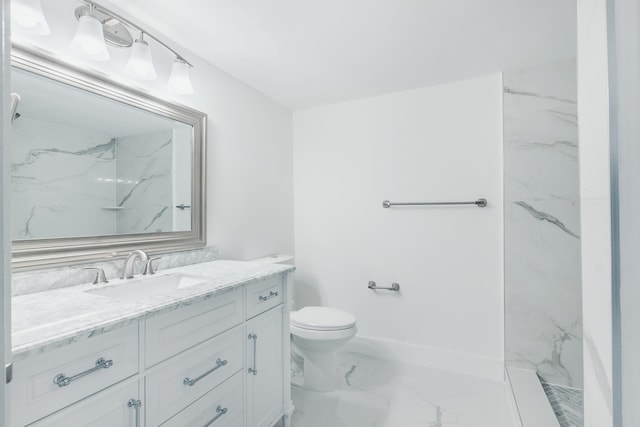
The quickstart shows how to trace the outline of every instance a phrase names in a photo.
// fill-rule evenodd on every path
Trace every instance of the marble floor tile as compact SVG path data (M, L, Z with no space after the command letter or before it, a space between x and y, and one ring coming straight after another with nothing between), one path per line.
M542 385L561 427L584 427L583 414L583 390L555 385L542 382Z
M507 400L507 389L505 384L478 378L406 364L381 360L353 353L339 353L342 384L339 391L328 393L316 393L293 387L292 396L295 407L291 427L411 427L415 426L436 427L512 427L516 425Z

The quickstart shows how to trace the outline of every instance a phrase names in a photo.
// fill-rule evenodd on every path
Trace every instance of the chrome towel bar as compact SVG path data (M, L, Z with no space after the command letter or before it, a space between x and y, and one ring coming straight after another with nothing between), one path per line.
M395 206L423 206L446 205L475 205L478 207L482 208L487 206L487 199L481 198L474 201L454 202L401 202L393 203L388 200L383 201L382 204L383 208L389 208Z
M400 290L400 286L398 283L394 283L389 287L378 287L374 281L369 281L368 286L369 289L378 290L383 290L396 291L396 292Z

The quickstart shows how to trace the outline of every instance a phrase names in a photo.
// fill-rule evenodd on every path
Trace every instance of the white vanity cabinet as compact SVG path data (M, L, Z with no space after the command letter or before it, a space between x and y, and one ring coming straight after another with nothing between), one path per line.
M16 361L14 365L15 378L11 385L12 427L31 425L38 427L87 426L123 427L154 426L271 427L291 411L288 373L288 341L287 274L280 274L275 277L197 300L161 314L147 316L138 322L74 343Z

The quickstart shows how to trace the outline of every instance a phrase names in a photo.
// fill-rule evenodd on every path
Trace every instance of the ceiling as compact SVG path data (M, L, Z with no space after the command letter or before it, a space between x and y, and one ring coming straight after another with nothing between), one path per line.
M133 0L110 0L112 4L161 32L164 37L188 49L286 106L296 109L459 80L521 66L576 56L576 0L192 0L188 2Z

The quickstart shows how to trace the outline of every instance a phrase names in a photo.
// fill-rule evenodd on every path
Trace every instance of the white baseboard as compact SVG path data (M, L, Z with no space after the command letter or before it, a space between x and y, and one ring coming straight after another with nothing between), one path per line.
M522 427L561 427L553 411L535 371L526 369L516 368L509 368L507 372L512 391Z
M478 377L489 379L493 381L504 382L504 361L480 357L469 354L454 352L446 350L380 339L357 336L344 346L344 350L363 354L385 360L396 361Z

